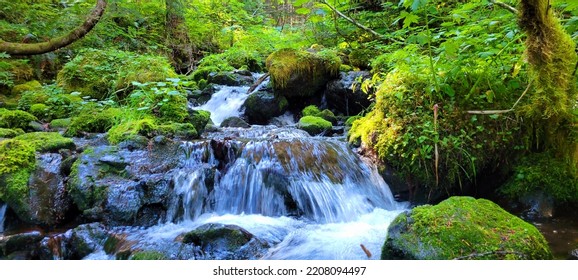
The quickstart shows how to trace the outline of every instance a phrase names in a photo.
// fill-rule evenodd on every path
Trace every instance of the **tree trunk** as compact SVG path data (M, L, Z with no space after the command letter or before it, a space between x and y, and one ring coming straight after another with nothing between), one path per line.
M11 55L33 55L51 52L69 45L83 37L94 28L94 26L98 23L105 11L107 4L107 0L97 0L96 6L83 24L72 31L69 34L52 39L46 42L28 44L26 43L17 43L7 42L0 40L0 52L4 52Z
M172 50L171 59L173 66L178 73L186 73L192 70L194 61L192 44L188 34L184 16L185 2L184 0L166 0L166 38L168 47Z

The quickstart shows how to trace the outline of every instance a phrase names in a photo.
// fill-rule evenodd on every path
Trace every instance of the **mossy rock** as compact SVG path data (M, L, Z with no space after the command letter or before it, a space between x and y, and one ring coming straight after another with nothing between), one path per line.
M13 96L20 95L27 91L34 91L42 88L42 86L39 81L34 80L21 84L17 85L12 88L11 93Z
M61 119L55 119L50 122L50 126L53 128L57 128L64 129L68 128L71 124L72 123L72 119L70 118L65 118Z
M206 224L184 235L183 239L183 243L191 243L197 246L199 246L205 249L211 248L214 250L220 250L233 251L237 250L242 246L248 243L253 237L253 235L241 227L234 225L212 224Z
M29 178L36 165L36 152L33 146L26 141L11 139L0 142L0 201L6 202L19 216L24 217L28 211L29 207L26 202L29 190L28 185Z
M282 115L287 110L288 102L286 98L282 96L278 96L265 91L258 91L251 94L245 101L242 107L244 108L244 114L248 122L252 124L266 124L273 118Z
M320 109L316 106L314 105L311 105L307 106L301 111L303 117L304 116L316 116L321 113Z
M21 129L14 129L0 128L0 138L12 138L19 135L23 134L25 132Z
M36 121L37 119L36 117L24 111L18 110L9 110L0 108L0 128L11 128L13 129L18 128L26 130L28 128L31 121Z
M190 110L189 112L189 116L187 119L194 127L199 134L203 132L204 131L207 124L211 122L211 118L210 117L211 115L209 111L201 110Z
M18 140L25 141L34 147L35 150L39 152L57 152L61 149L68 149L75 150L75 145L72 139L63 137L60 133L56 132L33 132L20 135L13 139Z
M123 113L122 109L114 108L109 108L101 111L95 110L90 110L82 112L78 115L72 118L71 124L64 134L67 136L79 136L83 133L103 133L107 131L122 117Z
M160 252L156 251L137 251L132 254L129 259L132 260L166 260L168 259L166 255Z
M123 141L129 140L133 137L137 135L148 137L152 137L155 130L156 130L157 126L155 119L151 117L146 117L141 119L125 121L118 124L109 129L107 138L111 144L117 144Z
M337 123L337 119L334 114L333 112L328 109L325 109L321 111L317 106L313 105L309 105L302 110L302 116L311 116L323 118L323 119L332 123L332 124L336 124Z
M320 117L310 116L305 116L300 119L297 125L297 127L307 132L312 136L326 133L331 130L332 126L331 122L327 121Z
M245 128L249 128L250 126L249 124L242 119L238 117L228 117L221 122L220 127L230 127Z
M50 113L50 109L47 105L43 104L33 104L30 108L29 112L33 115L40 120L46 119L48 118Z
M289 98L294 97L310 97L322 92L327 82L338 75L341 62L336 53L330 51L312 52L303 51L292 49L282 49L271 54L266 61L266 65L269 72L275 93Z
M111 96L115 92L120 90L129 88L132 82L147 83L145 82L164 81L168 78L175 78L177 75L166 58L160 56L144 55L140 55L135 53L111 49L106 50L86 49L64 66L57 76L57 84L69 92L79 92L84 96L88 96L101 100Z
M434 206L430 205L420 206L399 215L389 226L387 237L382 249L381 259L415 259L419 260L480 259L530 259L541 260L553 258L547 242L536 227L509 213L491 201L483 199L475 199L471 197L452 197Z

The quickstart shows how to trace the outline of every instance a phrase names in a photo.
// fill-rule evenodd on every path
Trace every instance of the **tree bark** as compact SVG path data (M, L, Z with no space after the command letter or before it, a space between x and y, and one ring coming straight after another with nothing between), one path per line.
M171 59L173 66L178 73L186 73L192 70L194 61L192 44L190 38L189 38L184 16L185 2L182 0L166 0L166 36L167 46L172 50Z
M28 44L26 43L17 43L7 42L0 40L0 52L4 52L11 55L33 55L51 52L69 45L83 37L93 29L99 21L106 10L107 2L106 0L97 0L96 6L83 24L72 31L69 34L52 39L46 42Z

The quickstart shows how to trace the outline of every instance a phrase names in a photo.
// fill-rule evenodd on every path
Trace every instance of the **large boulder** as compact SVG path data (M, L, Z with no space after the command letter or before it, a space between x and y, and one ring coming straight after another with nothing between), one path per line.
M430 205L420 206L399 215L389 226L387 238L382 249L381 259L416 259L420 260L433 259L443 260L452 259L552 259L553 257L546 240L534 226L509 213L491 201L483 199L475 199L471 197L452 197L434 206Z
M352 87L359 77L366 79L371 77L370 73L366 71L351 71L349 72L341 72L339 78L328 82L325 91L325 95L328 107L335 112L348 116L360 114L359 113L363 110L369 107L371 103L369 96L362 91L360 85Z
M180 162L174 158L179 156L178 144L170 142L166 144L155 144L150 147L150 151L137 149L135 150L125 149L109 146L101 146L85 150L73 166L68 185L69 192L74 202L85 218L104 222L111 225L141 225L148 226L154 224L164 215L164 211L169 207L165 204L170 191L170 183L172 179L172 171Z
M291 99L297 100L310 97L321 94L328 81L337 76L341 62L339 58L335 53L328 51L311 52L292 49L281 49L271 54L266 61L266 65L269 72L275 93L287 97L291 102Z
M275 95L266 91L258 91L251 94L245 101L242 107L244 108L244 115L250 124L266 124L273 118L282 115L287 108L288 103L286 97Z

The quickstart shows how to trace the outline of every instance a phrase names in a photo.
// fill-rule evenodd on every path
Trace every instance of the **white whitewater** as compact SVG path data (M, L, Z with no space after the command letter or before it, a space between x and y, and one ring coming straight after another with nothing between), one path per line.
M193 107L196 110L205 110L211 112L211 119L216 126L220 125L222 121L229 117L239 117L242 113L240 109L246 99L250 95L246 92L249 90L249 86L244 87L230 86L219 86L218 91L214 93L209 101L201 106Z

